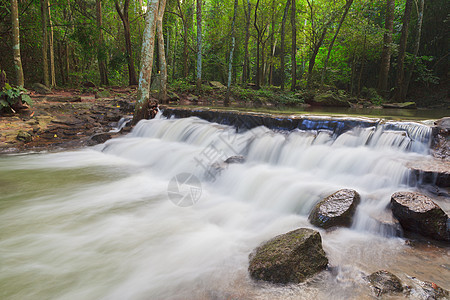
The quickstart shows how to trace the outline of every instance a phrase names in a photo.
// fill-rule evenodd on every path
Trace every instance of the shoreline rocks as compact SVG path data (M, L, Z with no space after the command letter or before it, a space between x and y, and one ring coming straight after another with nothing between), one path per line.
M360 196L356 191L349 189L342 189L330 195L318 203L311 212L308 219L314 225L326 229L336 226L340 226L347 227L351 226L353 216L360 201Z
M380 270L373 273L366 278L370 283L373 288L375 293L377 297L383 295L383 294L400 293L403 291L402 283L399 278L395 275L385 270Z
M288 284L289 283L299 283L304 281L308 278L321 271L327 267L328 260L322 247L322 243L320 233L314 230L306 228L301 228L278 236L264 243L254 250L254 252L249 256L250 261L248 269L251 277L256 280L262 280L274 283Z
M449 220L448 215L430 198L421 194L413 192L397 192L392 195L390 204L394 217L398 219L403 229L420 234L427 237L448 242L450 241Z

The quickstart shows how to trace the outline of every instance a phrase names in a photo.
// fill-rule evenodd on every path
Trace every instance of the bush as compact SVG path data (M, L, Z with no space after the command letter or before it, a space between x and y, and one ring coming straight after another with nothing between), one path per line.
M14 111L14 107L20 106L21 103L20 100L24 103L31 105L32 101L30 97L26 92L29 92L25 88L21 87L14 87L5 82L5 85L0 92L0 110L5 109L9 109Z

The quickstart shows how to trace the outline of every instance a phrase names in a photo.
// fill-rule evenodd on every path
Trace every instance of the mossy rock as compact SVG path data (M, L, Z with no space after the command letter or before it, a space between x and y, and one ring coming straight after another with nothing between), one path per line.
M323 93L315 94L313 98L305 99L305 103L315 106L337 107L350 107L350 105L346 100L342 99L336 94L331 91L328 91Z
M374 289L376 296L380 296L384 294L399 293L403 292L403 287L401 282L399 278L395 275L385 270L382 270L375 272L368 276L367 279L370 283Z
M109 98L111 97L111 93L108 90L104 89L106 90L98 91L95 96L96 99L101 98Z
M250 256L249 270L250 276L254 279L283 284L303 282L308 278L323 270L327 267L328 260L322 247L322 243L320 233L314 230L306 228L301 228L278 236L266 242L256 249Z
M20 141L27 142L25 143L30 142L32 141L32 135L29 133L25 131L22 131L22 130L18 132L16 139Z

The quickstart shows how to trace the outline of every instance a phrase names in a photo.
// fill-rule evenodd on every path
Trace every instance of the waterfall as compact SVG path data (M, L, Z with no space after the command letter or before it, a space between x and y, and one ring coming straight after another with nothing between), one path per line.
M409 249L389 222L392 217L386 208L392 193L402 190L414 190L409 184L407 161L428 158L431 128L420 123L386 122L379 120L308 118L289 122L289 131L281 120L249 123L245 120L222 119L221 124L194 117L180 118L166 117L159 113L154 120L141 120L129 134L90 148L73 151L0 157L0 188L8 186L0 198L0 295L5 299L214 299L230 298L259 299L362 299L371 292L363 280L363 275L384 268L413 275L416 269L420 269L424 280L431 280L448 289L448 283L441 275L440 265L448 264L445 253ZM312 207L323 198L342 188L351 188L359 192L361 199L351 227L327 231L319 229L328 258L336 273L324 272L310 284L287 287L276 287L252 282L247 274L248 254L263 241L299 227L313 227L307 219ZM199 179L188 186L194 205L185 207L175 205L170 198L171 183L195 177ZM245 163L224 164L225 159L234 156L244 156Z

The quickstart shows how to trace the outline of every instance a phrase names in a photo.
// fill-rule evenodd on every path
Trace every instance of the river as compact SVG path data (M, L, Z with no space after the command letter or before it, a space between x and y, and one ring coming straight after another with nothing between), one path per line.
M181 119L166 119L158 115L157 119L141 121L130 134L90 148L53 153L34 153L0 156L0 299L316 299L373 299L364 277L377 270L387 269L408 283L412 276L435 283L448 290L450 286L449 248L423 244L411 248L392 227L381 224L380 219L390 218L385 209L393 192L415 190L405 161L427 159L430 130L427 126L416 123L405 123L396 130L383 126L356 128L338 135L326 130L273 131L263 126L237 132L235 128L208 122L194 117ZM251 281L247 271L248 256L260 243L275 236L300 227L314 228L307 220L308 214L317 201L342 188L353 188L361 194L361 201L351 227L325 231L319 229L331 267L304 284L279 286ZM245 163L212 168L214 163L236 155L244 155ZM448 200L438 203L448 214L450 207ZM185 175L186 184L173 185Z

